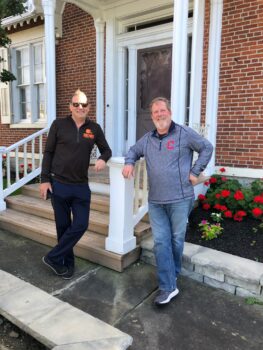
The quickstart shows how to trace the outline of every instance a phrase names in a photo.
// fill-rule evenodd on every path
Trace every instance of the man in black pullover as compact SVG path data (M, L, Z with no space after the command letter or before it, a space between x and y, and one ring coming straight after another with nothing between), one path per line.
M55 216L58 244L41 260L58 275L65 279L70 279L74 273L74 257L73 248L80 239L88 227L90 206L90 196L91 194L88 182L88 169L90 161L90 157L94 144L96 144L101 154L95 164L95 170L99 171L105 168L106 163L111 156L111 151L100 126L96 123L89 120L88 115L90 107L88 100L85 94L78 89L73 96L70 105L71 115L65 118L56 119L51 126L47 140L43 159L41 176L40 193L41 197L46 200L50 195Z

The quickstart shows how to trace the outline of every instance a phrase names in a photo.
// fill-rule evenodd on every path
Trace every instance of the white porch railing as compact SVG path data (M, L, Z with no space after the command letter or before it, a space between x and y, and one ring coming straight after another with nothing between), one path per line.
M45 128L8 147L0 147L0 211L6 210L6 204L4 200L6 197L36 177L40 174L43 151L43 136L48 133L49 128ZM6 178L6 185L4 189L3 174Z
M135 168L135 178L128 179L124 179L122 172L124 164L124 158L120 157L113 157L108 163L110 170L110 209L109 234L106 240L106 250L112 251L116 253L123 254L127 253L136 247L136 239L134 236L134 227L148 211L147 194L147 177L145 165L145 161L143 160L138 161Z

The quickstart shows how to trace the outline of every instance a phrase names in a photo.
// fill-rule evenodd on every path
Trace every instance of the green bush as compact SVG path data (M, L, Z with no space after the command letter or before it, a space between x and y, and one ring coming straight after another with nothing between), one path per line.
M215 210L222 213L222 217L232 219L236 221L242 221L244 217L252 217L263 221L263 180L259 179L254 181L247 187L241 185L237 179L229 179L221 175L216 174L210 177L209 181L205 182L205 185L209 186L206 195L199 195L198 199L200 204L204 210ZM226 170L222 168L220 170L222 174Z

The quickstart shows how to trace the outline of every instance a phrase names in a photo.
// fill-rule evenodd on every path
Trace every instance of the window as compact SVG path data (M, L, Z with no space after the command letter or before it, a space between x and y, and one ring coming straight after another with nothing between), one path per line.
M32 43L19 47L12 48L11 61L12 69L17 79L12 83L13 109L13 123L24 123L33 124L39 122L44 122L46 119L45 105L44 62L44 49L42 41L37 43Z

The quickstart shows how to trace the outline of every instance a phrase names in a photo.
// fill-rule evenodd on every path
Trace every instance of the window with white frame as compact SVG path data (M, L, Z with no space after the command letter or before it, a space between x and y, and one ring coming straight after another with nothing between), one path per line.
M44 53L44 49L43 42L34 42L18 47L12 47L11 60L12 71L15 75L17 79L12 83L12 91L13 119L13 123L32 123L43 122L46 120L45 101Z

